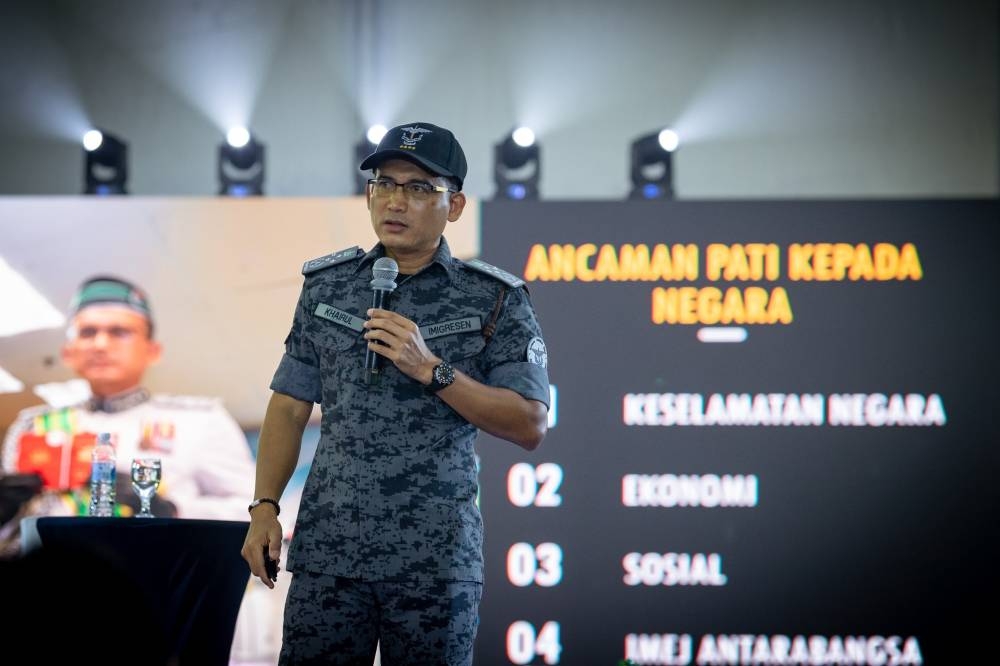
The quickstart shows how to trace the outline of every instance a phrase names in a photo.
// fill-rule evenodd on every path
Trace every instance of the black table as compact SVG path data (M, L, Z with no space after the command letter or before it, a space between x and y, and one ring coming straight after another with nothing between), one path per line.
M240 553L249 522L160 518L30 517L21 522L22 550L26 559L41 553L77 553L65 559L72 569L72 561L100 562L107 566L102 572L119 572L144 595L146 604L134 603L132 612L151 613L150 627L160 627L167 658L171 664L228 664L237 617L249 577L249 570ZM115 604L114 613L131 612L127 599ZM84 581L89 572L79 571L74 574ZM114 580L114 575L107 575L108 582Z

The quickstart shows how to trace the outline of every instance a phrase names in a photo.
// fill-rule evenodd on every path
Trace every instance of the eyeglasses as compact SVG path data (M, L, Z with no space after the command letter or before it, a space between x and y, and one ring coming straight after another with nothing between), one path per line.
M77 329L71 328L68 332L68 339L73 340L90 343L94 342L101 332L105 333L110 340L116 342L123 342L132 340L140 335L140 331L135 329L121 326L112 326L105 328L87 325Z
M404 194L410 201L426 201L436 194L445 192L456 193L457 190L442 186L432 184L425 181L411 181L404 183L399 183L387 178L377 178L367 180L369 192L372 197L379 198L389 198L395 193L397 188L402 188Z

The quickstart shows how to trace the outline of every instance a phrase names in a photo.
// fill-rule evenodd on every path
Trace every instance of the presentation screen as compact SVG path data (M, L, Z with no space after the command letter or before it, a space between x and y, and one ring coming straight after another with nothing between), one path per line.
M549 433L534 453L484 435L479 439L481 504L486 526L487 573L476 661L504 664L795 664L948 664L967 656L990 654L986 618L998 592L996 566L998 344L997 258L1000 209L996 201L489 202L482 204L482 258L525 280L545 334L552 399Z

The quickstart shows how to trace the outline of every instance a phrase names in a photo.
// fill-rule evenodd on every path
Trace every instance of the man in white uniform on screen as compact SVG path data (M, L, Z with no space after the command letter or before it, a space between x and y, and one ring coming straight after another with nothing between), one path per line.
M88 382L92 395L86 402L67 408L34 407L22 411L7 432L2 455L6 472L38 473L43 477L46 515L86 515L91 446L98 432L110 432L115 445L120 483L129 481L131 459L137 455L155 456L162 459L163 476L154 513L163 517L245 520L245 491L252 486L254 464L244 433L217 398L150 394L141 384L146 370L161 359L162 345L154 338L154 325L148 300L141 290L120 278L98 277L85 281L71 304L71 323L61 353L64 364ZM126 482L118 494L119 515L131 515L131 490Z
M139 455L160 457L162 464L162 480L152 507L155 516L246 521L246 498L253 488L254 462L244 432L217 398L152 394L141 385L146 371L161 359L162 345L154 336L154 323L148 297L139 287L117 277L99 276L84 281L70 306L71 321L61 353L64 364L89 383L91 398L67 409L42 406L24 409L6 432L2 454L4 472L37 474L43 478L43 488L20 515L87 515L90 454L97 432L110 432L117 453L118 483L116 515L129 516L136 511L138 499L129 484L131 459ZM258 625L275 612L280 619L280 610L269 600L265 609L245 602L234 641L234 652L276 651L276 646L262 647L260 637L269 631Z

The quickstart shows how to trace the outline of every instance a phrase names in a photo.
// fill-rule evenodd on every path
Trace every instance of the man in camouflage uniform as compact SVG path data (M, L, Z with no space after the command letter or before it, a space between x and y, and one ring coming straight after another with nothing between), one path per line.
M86 514L91 449L97 432L109 432L116 447L120 508L137 501L129 483L131 458L141 455L160 457L164 476L153 509L155 515L210 519L244 520L245 494L252 483L253 459L241 428L216 398L150 394L141 384L144 373L161 358L161 345L153 336L154 326L148 300L141 290L120 278L100 276L84 281L71 304L72 321L61 354L65 364L89 383L92 395L85 403L66 408L34 407L22 411L6 433L3 451L3 469L8 472L41 473L46 489L31 511L46 515Z
M286 603L281 664L371 664L378 644L388 664L471 664L483 580L482 521L476 502L478 487L474 443L479 428L532 451L546 434L548 387L545 346L522 280L483 262L463 262L453 257L442 234L447 223L458 220L466 201L461 189L467 169L464 153L451 132L428 123L413 123L391 129L360 168L375 170L366 195L378 243L369 253L355 247L305 263L305 280L283 356L270 387L274 390L261 433L251 524L242 553L254 575L271 584L263 556L279 559L281 533L278 500L296 466L302 434L315 402L322 405L321 439L302 496L288 560L293 575ZM372 308L372 267L383 256L398 262L397 284L383 308ZM382 365L371 373L365 352L374 352Z

